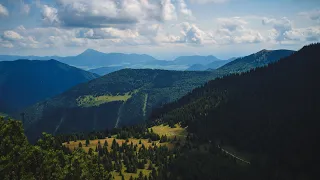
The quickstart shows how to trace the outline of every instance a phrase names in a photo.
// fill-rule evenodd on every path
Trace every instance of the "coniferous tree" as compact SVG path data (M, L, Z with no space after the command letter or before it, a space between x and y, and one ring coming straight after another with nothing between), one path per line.
M90 143L89 139L87 137L86 141L86 145L85 143L86 146L87 148Z

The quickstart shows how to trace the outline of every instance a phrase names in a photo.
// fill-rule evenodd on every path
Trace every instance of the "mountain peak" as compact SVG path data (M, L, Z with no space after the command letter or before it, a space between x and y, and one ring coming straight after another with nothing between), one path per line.
M82 54L81 52L82 56L84 54L90 54L99 53L103 53L96 50L89 48L90 49L86 49Z
M257 54L262 53L266 53L271 51L272 50L262 49L261 51L257 52Z

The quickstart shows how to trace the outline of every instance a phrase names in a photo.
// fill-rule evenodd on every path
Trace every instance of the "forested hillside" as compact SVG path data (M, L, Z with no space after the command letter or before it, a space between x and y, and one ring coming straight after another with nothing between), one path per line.
M96 138L98 134L102 135L104 133L96 133L95 136L82 135L86 140L81 141L77 135L61 136L55 137L44 132L40 140L33 145L28 143L27 139L24 133L21 121L10 120L6 121L0 116L0 135L1 139L0 144L0 179L4 180L19 179L36 179L71 180L69 179L94 180L98 179L105 180L134 180L143 180L147 179L152 180L166 179L169 166L174 160L180 156L178 149L174 147L170 150L162 144L169 143L169 140L162 135L160 140L158 135L144 126L127 128L119 131L120 135L108 133L109 137L103 136L101 141ZM170 143L179 146L180 140L171 138ZM149 137L157 137L158 139L153 140ZM129 134L131 138L133 134L135 139L129 138ZM71 149L70 145L75 145ZM67 139L64 143L65 137Z
M144 122L147 118L153 108L158 107L166 103L171 102L190 92L193 89L218 76L215 72L190 72L157 70L141 70L125 69L107 75L89 82L76 86L60 95L45 101L36 104L28 108L24 112L25 114L23 118L26 131L28 136L36 138L44 131L55 134L99 130L109 128L119 127L125 125L131 125ZM16 118L20 118L18 114Z
M154 123L166 122L170 124L180 122L188 128L188 132L194 135L198 142L215 144L220 147L231 147L235 152L247 154L251 162L251 174L257 177L252 179L314 179L318 173L316 168L319 161L318 131L319 123L317 119L320 109L320 98L319 73L320 63L319 58L320 44L313 44L305 47L292 55L268 66L263 68L258 68L246 73L231 75L211 81L202 87L197 88L174 103L168 104L152 113ZM187 162L182 160L175 173L183 179L188 179L182 172L188 170L183 166ZM207 161L207 155L202 161L198 160L199 166L215 166L215 164ZM208 177L214 172L209 169L197 172L197 177L202 175ZM198 157L198 155L190 155L189 160Z
M44 61L32 60L34 61L24 60L18 60L16 61L4 61L0 62L0 112L7 112L12 113L35 103L59 94L78 84L97 78L98 75L73 67L54 60Z
M248 71L254 68L261 67L262 67L269 64L270 63L276 62L285 57L289 56L294 53L294 51L288 50L265 50L265 49L258 52L244 57L238 58L230 62L219 68L218 67L218 71L226 73L239 73Z

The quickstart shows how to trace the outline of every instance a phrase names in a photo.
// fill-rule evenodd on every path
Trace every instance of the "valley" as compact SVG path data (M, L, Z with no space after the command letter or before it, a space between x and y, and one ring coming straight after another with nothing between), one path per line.
M9 163L11 170L22 157L27 160L20 165L27 169L21 173L30 173L29 166L38 173L39 165L43 168L50 169L52 173L35 176L49 177L53 173L65 179L71 177L87 177L87 179L135 179L139 180L186 179L193 177L197 179L259 179L264 180L278 178L288 180L295 176L300 178L311 179L316 171L312 168L304 171L291 171L292 168L302 169L308 163L313 165L312 153L316 140L318 123L311 118L319 111L317 104L319 97L316 93L319 89L313 77L318 77L317 71L319 64L310 54L314 55L319 50L319 44L311 44L294 53L290 51L262 51L233 61L213 71L176 71L141 69L124 69L77 85L58 95L35 104L26 108L23 114L16 114L15 117L22 116L23 122L0 118L0 137L4 137L0 144L0 149L6 162L15 156L17 162ZM34 162L30 159L45 159ZM290 157L295 157L294 165ZM16 152L22 152L17 157ZM46 165L41 162L51 162ZM55 163L55 168L50 167Z
M320 144L319 118L320 112L320 0L136 0L0 0L0 180L319 180Z

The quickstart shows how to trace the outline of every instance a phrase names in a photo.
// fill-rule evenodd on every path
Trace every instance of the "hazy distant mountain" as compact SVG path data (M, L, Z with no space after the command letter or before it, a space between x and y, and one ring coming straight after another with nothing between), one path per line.
M284 58L294 53L296 51L288 50L265 50L265 49L245 57L238 58L230 62L219 68L218 69L219 71L229 73L233 73L244 72L249 70L253 68L265 66L265 65L278 61L282 58Z
M32 60L51 60L49 59L61 60L59 59L64 57L54 56L26 56L10 55L0 55L0 61L12 61L21 59Z
M90 72L97 74L101 76L117 71L126 68L122 66L115 66L113 67L104 67L93 69L87 70Z
M159 61L151 56L143 54L142 55L138 54L134 54L112 53L104 53L91 49L87 49L87 50L80 54L76 56L74 56L66 57L59 60L62 62L71 65L79 67L89 67L93 68L98 67L102 67L114 65L119 66L128 65L141 64L149 62L155 62Z
M206 68L206 65L198 64L194 64L187 69L185 70L188 71L203 71L209 68Z
M91 80L99 76L98 75L73 67L54 60L45 61L33 60L19 60L15 61L6 61L0 62L0 112L10 112L15 111L37 102L61 93L77 84Z
M199 64L195 64L191 66L186 70L188 71L200 71L213 70L223 66L224 65L232 61L230 60L222 60L218 61L215 61L210 63L206 65Z
M195 55L197 56L181 56L177 58L173 61L174 64L178 64L191 65L197 64L206 65L215 61L221 61L221 59L219 59L214 56L201 56Z
M208 70L209 69L213 70L225 65L221 70L226 71L232 70L232 72L244 71L256 67L263 66L271 62L277 61L277 60L288 55L294 51L284 50L268 51L264 50L256 54L240 58L231 58L226 61L219 59L214 56L201 56L197 55L193 56L181 56L172 61L158 60L151 56L143 54L134 54L112 53L104 53L92 49L88 49L77 56L60 57L56 56L39 57L35 56L20 56L0 55L0 61L9 61L19 59L31 59L44 60L55 59L61 62L80 68L87 70L88 69L98 69L91 72L97 71L98 73L103 75L121 69L113 68L121 66L128 68L139 69L143 69L147 68L154 69L179 70L198 71ZM236 59L238 61L228 65L226 63ZM107 68L100 68L105 67Z

